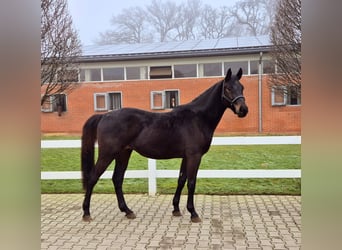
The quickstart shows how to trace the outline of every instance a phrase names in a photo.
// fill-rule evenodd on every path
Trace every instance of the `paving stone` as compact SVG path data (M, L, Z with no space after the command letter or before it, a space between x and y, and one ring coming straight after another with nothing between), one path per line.
M91 209L93 221L86 223L81 220L82 211L81 206L83 199L83 194L41 194L41 249L183 249L287 249L296 250L301 248L301 196L252 195L224 196L195 195L195 206L202 219L201 223L191 223L189 214L186 209L186 195L182 195L180 203L183 216L174 218L171 214L173 209L172 202L173 195L159 195L152 197L143 194L125 195L127 203L137 215L136 219L129 221L117 207L115 196L107 194L93 194L91 202Z

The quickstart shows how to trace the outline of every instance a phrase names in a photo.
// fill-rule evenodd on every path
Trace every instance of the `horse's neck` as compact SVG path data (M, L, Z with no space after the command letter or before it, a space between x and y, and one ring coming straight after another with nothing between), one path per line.
M226 108L223 104L221 98L221 93L222 89L220 83L218 83L211 88L206 91L193 101L193 106L197 108L193 109L200 114L204 118L203 121L205 123L214 131L215 130L223 115Z

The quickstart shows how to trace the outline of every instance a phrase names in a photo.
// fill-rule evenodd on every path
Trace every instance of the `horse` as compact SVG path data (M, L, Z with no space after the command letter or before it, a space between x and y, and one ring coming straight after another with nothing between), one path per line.
M179 205L181 193L186 181L188 190L187 207L192 222L202 222L194 207L194 197L197 174L202 157L209 149L214 132L226 109L230 109L240 118L247 116L248 110L243 93L244 88L240 81L242 74L241 67L237 74L232 76L232 72L229 67L224 78L216 83L193 100L187 104L178 106L167 112L161 113L151 112L133 108L124 108L106 113L92 115L85 123L82 130L81 159L82 181L85 194L83 206L83 221L91 221L90 210L90 202L93 189L98 180L113 160L115 159L115 166L112 180L120 211L125 213L127 218L132 219L136 218L135 214L126 204L122 188L124 176L131 154L133 150L146 157L156 159L182 158L176 190L173 199L173 216L181 216ZM98 145L98 158L95 165L94 156L94 147L97 139Z

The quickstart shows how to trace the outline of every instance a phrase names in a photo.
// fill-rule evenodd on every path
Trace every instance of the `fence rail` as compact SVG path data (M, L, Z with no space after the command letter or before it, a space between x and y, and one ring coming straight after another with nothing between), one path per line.
M284 169L280 170L276 169L270 170L260 170L256 169L246 170L200 170L198 172L198 178L301 178L301 169ZM269 145L292 144L301 144L301 136L257 136L253 137L214 137L212 141L211 145ZM127 170L124 178L148 178L148 185L149 195L155 195L157 191L156 189L157 178L178 178L179 170L157 170L157 161L154 159L148 159L148 170ZM41 172L41 179L43 180L76 179L81 179L81 171L49 171L47 172ZM43 140L41 143L41 148L81 148L81 140ZM113 171L106 171L101 177L101 179L111 179L112 177Z

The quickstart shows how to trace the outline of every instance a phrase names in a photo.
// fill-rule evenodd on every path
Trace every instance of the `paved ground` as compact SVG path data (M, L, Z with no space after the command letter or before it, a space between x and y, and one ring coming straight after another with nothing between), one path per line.
M191 223L189 214L186 210L186 195L182 196L180 206L183 211L183 217L172 217L172 195L162 195L151 197L144 195L126 195L127 205L136 213L137 218L133 220L126 219L124 215L118 209L115 195L101 194L94 194L92 198L91 209L93 221L89 223L81 221L82 212L80 207L84 196L80 194L60 194L52 195L42 194L41 199L41 249L292 249L300 249L301 241L301 196L223 196L195 195L195 207L202 219L202 223Z

